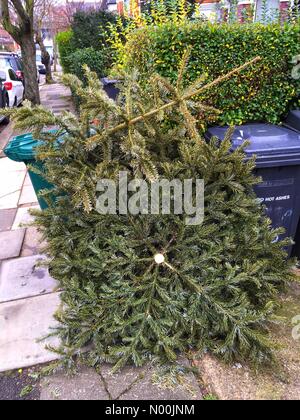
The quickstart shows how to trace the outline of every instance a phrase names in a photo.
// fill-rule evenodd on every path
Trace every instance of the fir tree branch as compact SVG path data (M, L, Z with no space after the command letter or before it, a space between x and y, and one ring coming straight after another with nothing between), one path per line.
M136 117L128 121L129 122L122 123L115 127L106 131L104 135L108 136L114 134L119 131L135 125L135 124L153 116L160 112L173 107L182 101L185 101L204 92L229 79L234 75L239 73L251 65L256 63L262 59L258 56L248 62L226 74L203 86L197 90L182 97L165 104L158 108L150 111L142 115ZM98 136L88 138L88 145L92 145L94 141L99 141Z

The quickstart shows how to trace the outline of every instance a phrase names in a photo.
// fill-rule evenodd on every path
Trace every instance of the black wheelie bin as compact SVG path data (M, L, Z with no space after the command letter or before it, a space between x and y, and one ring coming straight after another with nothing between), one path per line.
M250 141L250 145L245 148L246 157L250 158L256 154L256 167L255 174L263 179L263 182L255 186L255 191L259 199L266 207L266 213L271 220L274 228L285 227L285 233L277 238L278 241L288 236L295 240L298 223L300 218L300 134L293 130L283 127L269 124L257 123L252 123L236 127L232 139L232 150L234 150L246 140ZM216 135L222 142L229 127L211 127L206 134L206 140ZM289 256L292 256L292 245L288 250Z

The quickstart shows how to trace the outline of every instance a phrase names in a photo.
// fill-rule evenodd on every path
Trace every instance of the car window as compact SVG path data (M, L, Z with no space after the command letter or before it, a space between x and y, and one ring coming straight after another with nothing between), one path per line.
M15 70L18 70L18 65L17 67L16 60L12 57L10 57L9 60L10 67Z
M17 56L15 56L14 55L13 60L15 63L15 65L17 70L22 70L22 63L19 57Z
M10 67L15 70L15 71L19 69L16 60L13 56L0 56L0 60L2 60L6 63L6 67Z
M19 69L18 67L18 69L22 71L23 71L23 63L21 59L19 58L16 59Z
M10 79L13 81L18 81L18 79L15 73L12 69L9 69L8 71Z
M0 57L0 66L3 67L10 67L9 59L6 57Z

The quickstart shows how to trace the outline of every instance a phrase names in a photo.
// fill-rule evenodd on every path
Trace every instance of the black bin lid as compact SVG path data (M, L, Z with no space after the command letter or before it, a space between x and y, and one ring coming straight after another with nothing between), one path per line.
M288 115L286 120L284 124L287 127L296 130L300 132L300 110L292 110Z
M256 167L270 167L281 166L300 165L300 134L293 130L284 127L268 124L256 124L248 124L236 127L232 137L232 150L236 149L246 140L250 141L250 145L246 147L245 151L247 158L251 158L255 154L257 158L256 163ZM210 127L205 136L207 140L214 136L219 138L222 142L229 127Z
M111 79L106 77L100 79L104 87L107 86L116 85L119 81L115 79Z

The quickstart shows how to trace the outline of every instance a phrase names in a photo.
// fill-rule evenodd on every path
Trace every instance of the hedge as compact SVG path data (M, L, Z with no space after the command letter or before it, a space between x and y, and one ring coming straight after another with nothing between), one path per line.
M72 23L73 39L74 46L76 49L83 48L87 48L92 47L97 50L98 49L107 48L111 46L107 41L109 36L109 32L108 27L109 23L114 24L116 23L117 18L116 14L109 12L98 10L100 11L89 10L91 11L79 11L74 14Z
M69 72L68 61L67 59L70 54L74 51L73 40L73 34L72 30L68 30L68 31L61 32L56 35L56 42L57 42L60 59L60 62L64 71L65 72Z
M105 49L98 51L91 47L89 48L79 49L75 51L66 57L66 61L69 72L76 75L79 79L85 82L86 81L83 69L83 65L87 64L89 68L97 74L99 78L103 77L107 75L107 70L109 58Z
M79 11L74 14L72 24L70 30L58 33L56 37L62 66L65 73L75 73L80 79L84 81L82 69L82 64L87 64L99 75L108 75L110 69L113 63L115 51L112 45L111 41L116 33L125 29L130 20L125 17L119 17L114 13L103 11L87 10L89 11ZM123 40L121 33L119 37Z
M278 122L287 111L289 107L299 104L300 80L292 79L293 58L300 53L300 25L287 25L281 26L277 24L265 25L260 24L238 25L199 23L188 22L180 25L166 24L161 26L141 28L131 34L126 46L124 67L128 71L137 68L146 82L150 73L154 71L175 81L179 61L188 46L192 47L191 55L186 76L187 81L193 81L201 75L206 75L208 81L226 73L235 67L240 65L252 58L259 55L262 59L260 63L206 94L201 97L206 104L212 105L223 111L218 122L222 124L241 124L248 121L267 121L273 123Z

